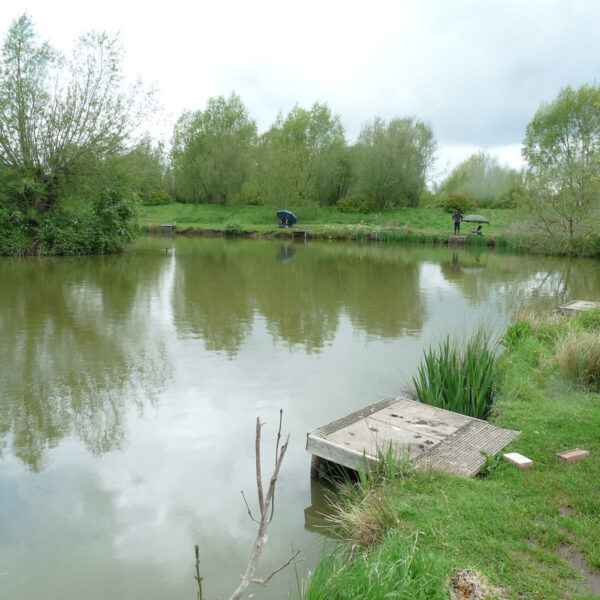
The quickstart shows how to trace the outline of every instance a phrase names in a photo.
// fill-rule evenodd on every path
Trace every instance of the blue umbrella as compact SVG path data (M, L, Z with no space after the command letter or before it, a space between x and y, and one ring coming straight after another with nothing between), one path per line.
M287 224L289 225L293 225L297 222L297 218L291 211L285 210L280 210L277 212L277 216L281 222L285 222L287 219Z

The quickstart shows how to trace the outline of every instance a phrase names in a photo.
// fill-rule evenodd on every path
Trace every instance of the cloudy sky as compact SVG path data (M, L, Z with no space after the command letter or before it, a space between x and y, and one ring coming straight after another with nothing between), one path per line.
M183 109L204 109L208 97L238 93L262 132L271 125L280 110L285 114L296 104L308 108L314 101L325 102L340 116L350 140L355 137L367 119L414 116L431 124L440 145L434 179L440 179L451 167L477 149L485 149L512 166L520 166L520 147L526 125L542 102L554 99L562 86L597 82L600 71L600 3L596 0L362 0L305 0L301 3L282 0L161 1L111 0L84 2L73 0L13 0L0 3L0 28L3 36L12 20L25 12L33 19L40 37L66 53L77 36L93 28L119 34L126 53L126 71L157 87L165 116L155 129L167 132Z

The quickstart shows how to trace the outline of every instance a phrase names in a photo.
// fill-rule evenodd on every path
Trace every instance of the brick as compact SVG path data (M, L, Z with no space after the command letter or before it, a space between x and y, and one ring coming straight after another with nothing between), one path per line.
M577 448L575 449L562 452L556 454L559 461L565 464L569 464L586 458L589 456L589 451Z
M533 461L517 452L513 452L511 453L507 453L503 455L506 460L511 463L516 465L520 469L528 468L533 466Z

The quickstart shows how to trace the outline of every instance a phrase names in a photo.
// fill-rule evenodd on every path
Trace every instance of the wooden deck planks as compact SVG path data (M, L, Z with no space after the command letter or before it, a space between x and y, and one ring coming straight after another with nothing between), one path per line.
M362 466L365 458L370 466L378 462L378 450L385 452L391 443L395 453L399 456L407 450L410 454L410 458L417 468L431 467L462 475L472 475L478 472L486 461L482 453L495 454L516 437L519 432L495 427L486 422L403 398L397 397L383 400L319 428L307 434L307 450L318 457L358 471Z

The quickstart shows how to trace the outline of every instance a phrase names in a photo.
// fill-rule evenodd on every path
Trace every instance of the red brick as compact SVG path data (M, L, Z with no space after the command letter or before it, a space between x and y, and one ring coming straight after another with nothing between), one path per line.
M575 449L562 452L556 454L559 461L566 464L569 464L579 460L586 459L589 455L589 451L577 448Z

